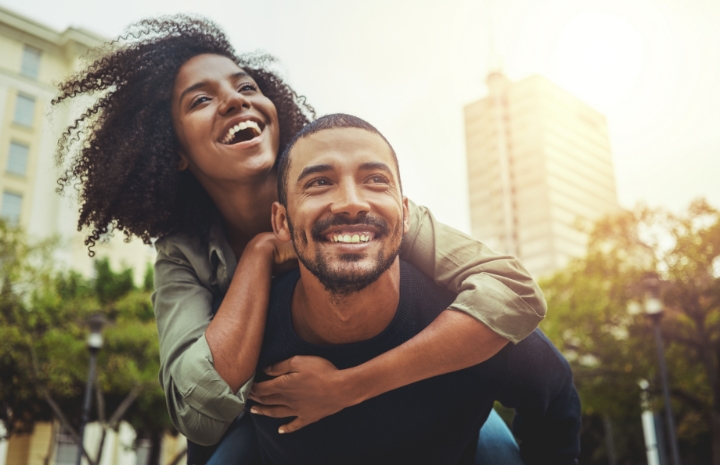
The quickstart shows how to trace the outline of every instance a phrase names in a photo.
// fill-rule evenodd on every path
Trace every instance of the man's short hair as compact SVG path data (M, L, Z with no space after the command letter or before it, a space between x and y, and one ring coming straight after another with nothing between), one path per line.
M399 166L396 154L390 143L387 140L374 126L362 119L348 114L337 113L323 116L303 127L290 141L280 156L278 164L278 192L279 200L282 205L287 206L287 197L288 175L290 164L290 152L299 140L323 130L347 128L353 128L362 129L378 135L385 141L389 148L394 162L398 177L398 185L402 194L402 186L399 171Z

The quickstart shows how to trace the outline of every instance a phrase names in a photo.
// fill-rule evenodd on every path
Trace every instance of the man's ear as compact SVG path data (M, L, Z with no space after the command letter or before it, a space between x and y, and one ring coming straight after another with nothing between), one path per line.
M179 160L177 166L177 170L180 171L186 170L188 168L189 164L187 157L181 149L178 154L180 159Z
M407 233L409 231L411 218L410 217L409 206L408 197L403 196L402 204L403 214L403 233Z
M272 224L273 230L279 241L288 242L293 238L291 236L287 218L287 210L280 202L274 202L272 206Z

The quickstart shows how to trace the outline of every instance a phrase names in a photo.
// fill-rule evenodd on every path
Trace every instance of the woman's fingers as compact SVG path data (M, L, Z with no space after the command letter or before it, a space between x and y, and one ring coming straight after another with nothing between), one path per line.
M287 406L287 403L283 397L283 396L275 394L265 395L259 395L251 393L248 397L252 400L261 404L265 406L270 406L283 405Z
M299 417L290 423L281 426L278 431L280 434L291 433L296 431L300 429L308 424L313 423L311 422L305 421Z
M260 383L254 384L249 397L263 405L253 406L259 415L271 412L273 417L283 417L294 416L296 419L280 428L282 432L288 433L293 432L356 403L346 390L347 384L343 377L343 372L339 370L328 360L312 356L296 356L268 367L263 371L276 378ZM276 409L270 411L266 408Z
M268 367L264 370L268 375L273 376L278 376L289 373L293 372L293 364L295 361L295 357L293 357L282 361ZM271 380L270 382L276 380Z
M253 414L261 415L273 418L284 418L293 416L293 414L289 408L285 406L274 406L252 405L250 412Z

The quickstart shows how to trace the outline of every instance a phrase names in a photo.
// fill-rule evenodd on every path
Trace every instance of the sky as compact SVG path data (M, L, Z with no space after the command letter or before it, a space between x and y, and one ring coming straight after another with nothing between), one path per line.
M319 115L336 112L350 113L366 119L383 132L398 153L405 192L414 202L427 205L439 219L464 231L470 230L462 107L486 95L485 77L490 66L499 66L512 81L540 73L600 111L607 117L620 206L631 208L639 202L680 212L694 199L703 196L720 209L720 3L716 0L343 0L264 0L260 1L188 0L125 0L115 3L93 0L0 0L1 5L61 31L70 26L87 29L107 37L118 36L127 25L142 18L177 13L201 14L221 24L240 53L261 49L279 58L279 69L288 82L314 106Z

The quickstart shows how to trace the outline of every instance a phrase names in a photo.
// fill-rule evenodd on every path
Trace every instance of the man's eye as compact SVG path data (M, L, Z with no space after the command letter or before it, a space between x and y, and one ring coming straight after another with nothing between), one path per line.
M306 188L317 187L321 187L330 186L331 182L327 179L323 178L319 178L311 181L306 185Z
M191 102L191 104L190 108L193 108L200 104L210 100L210 98L206 96L199 96Z
M369 178L369 182L376 183L389 184L389 183L388 179L384 176L380 175L374 175Z

